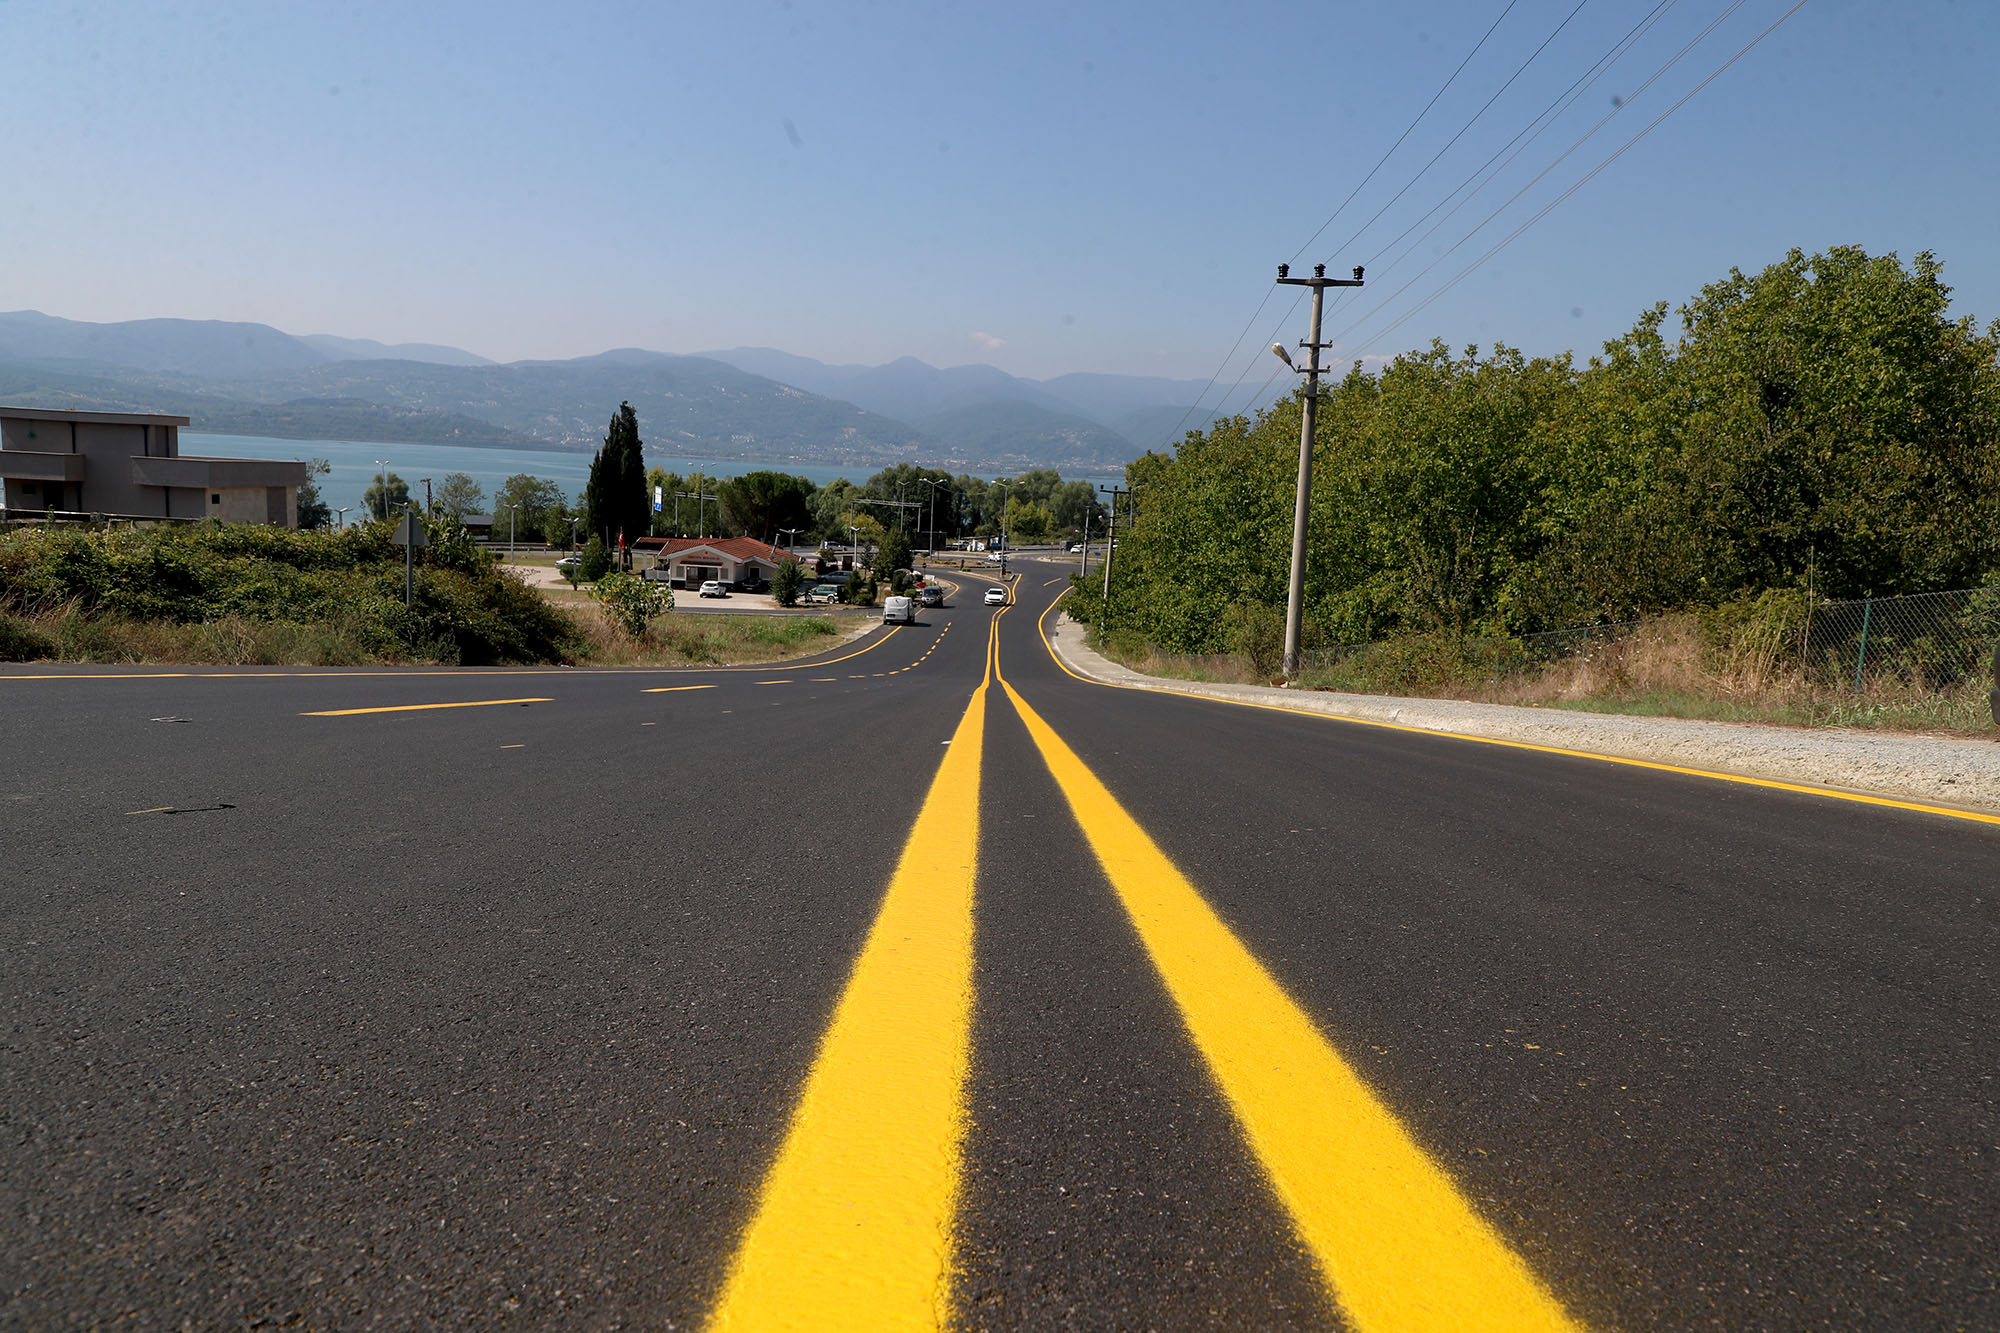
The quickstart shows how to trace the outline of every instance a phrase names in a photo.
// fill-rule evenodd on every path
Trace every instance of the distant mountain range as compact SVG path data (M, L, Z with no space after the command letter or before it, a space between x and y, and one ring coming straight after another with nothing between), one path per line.
M771 349L745 348L686 357L628 348L571 360L495 363L458 348L317 335L293 336L262 324L160 319L96 325L25 311L0 314L0 403L54 408L167 412L188 415L194 430L305 439L334 438L535 448L595 449L618 402L631 401L650 449L661 455L876 467L902 460L979 471L1112 469L1209 421L1190 409L1201 382L1082 373L1033 382L982 364L939 369L909 357L881 366L833 366Z

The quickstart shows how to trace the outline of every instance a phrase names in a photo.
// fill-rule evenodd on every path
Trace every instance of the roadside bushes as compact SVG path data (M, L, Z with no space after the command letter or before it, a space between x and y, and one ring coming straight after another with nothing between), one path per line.
M212 661L211 653L257 660L282 652L294 661L423 660L481 664L564 661L579 640L576 624L468 542L454 521L432 524L431 545L419 553L412 607L404 607L404 555L385 522L313 533L211 522L191 526L111 529L25 528L0 533L0 656L130 660L170 653ZM171 627L209 627L211 634L161 632Z

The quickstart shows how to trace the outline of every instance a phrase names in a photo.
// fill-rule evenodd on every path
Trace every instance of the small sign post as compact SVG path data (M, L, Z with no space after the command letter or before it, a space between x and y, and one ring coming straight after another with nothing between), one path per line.
M408 510L391 539L393 543L405 546L406 555L406 609L413 609L413 581L414 551L428 545L427 535L414 510Z

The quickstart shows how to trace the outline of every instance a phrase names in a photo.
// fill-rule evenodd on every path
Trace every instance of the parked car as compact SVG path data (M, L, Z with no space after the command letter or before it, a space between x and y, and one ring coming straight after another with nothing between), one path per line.
M1006 605L1008 600L1008 592L1004 587L994 586L987 589L984 594L984 604L989 605Z
M799 600L806 603L822 603L831 604L838 601L841 585L833 583L823 582L815 585L802 593Z
M563 575L567 575L580 568L581 560L578 555L570 555L559 558L555 565L556 570Z
M927 585L917 591L917 599L922 606L929 608L941 607L943 603L942 589L935 585Z
M736 585L739 590L746 593L757 594L768 592L771 586L769 581L753 574L751 577L742 580Z
M699 590L699 596L705 598L713 597L718 598L725 598L729 596L729 592L725 584L716 580L709 580L702 583Z
M893 595L885 599L882 617L884 623L897 623L911 625L916 624L916 600L909 596Z

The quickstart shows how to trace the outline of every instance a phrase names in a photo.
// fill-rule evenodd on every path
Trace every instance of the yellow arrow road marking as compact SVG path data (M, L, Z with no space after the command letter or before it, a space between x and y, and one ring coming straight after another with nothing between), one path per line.
M552 702L552 698L518 698L512 699L402 705L305 712L300 716L331 717L396 712L511 705L523 705L542 702Z
M712 1329L868 1330L941 1327L948 1317L951 1250L965 1130L964 1086L970 1060L973 940L980 764L989 673L974 692L921 809L869 935L836 1009L712 1320Z
M1000 683L1029 729L1250 1144L1349 1319L1359 1330L1560 1330L1574 1327L1556 1302L1377 1097L1088 768L1002 677Z

